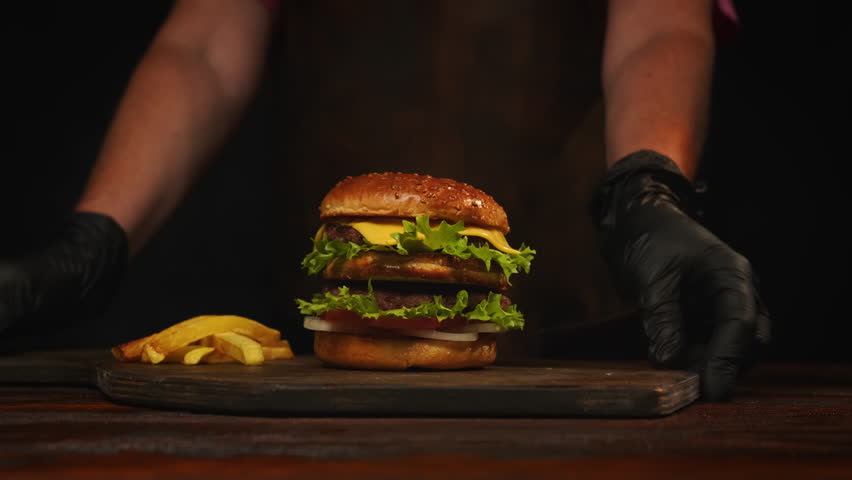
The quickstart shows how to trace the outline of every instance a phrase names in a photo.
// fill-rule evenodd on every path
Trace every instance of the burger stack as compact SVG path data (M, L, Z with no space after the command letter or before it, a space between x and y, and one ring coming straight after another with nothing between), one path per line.
M304 327L314 332L314 354L328 366L362 369L403 370L411 367L442 370L483 367L496 361L498 333L523 328L525 318L505 293L518 272L528 273L536 251L523 245L513 249L504 236L510 231L506 212L491 196L472 186L450 179L403 173L375 173L343 179L327 193L319 207L322 224L314 238L312 251L303 259L302 266L310 274L324 277L324 287L309 300L296 299L299 310L304 316Z

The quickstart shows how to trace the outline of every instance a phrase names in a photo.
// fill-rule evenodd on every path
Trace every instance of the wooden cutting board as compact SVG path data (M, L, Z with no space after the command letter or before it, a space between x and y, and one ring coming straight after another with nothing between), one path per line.
M235 364L194 365L149 365L116 362L106 351L78 351L74 352L46 352L0 357L0 383L36 383L90 385L98 388L115 402L149 407L229 414L281 416L307 415L314 416L546 416L651 417L667 415L692 403L698 396L698 377L692 372L650 369L644 364L535 361L511 365L495 365L480 369L446 372L417 371L395 372L360 371L326 368L312 356L273 361L261 366L246 366Z

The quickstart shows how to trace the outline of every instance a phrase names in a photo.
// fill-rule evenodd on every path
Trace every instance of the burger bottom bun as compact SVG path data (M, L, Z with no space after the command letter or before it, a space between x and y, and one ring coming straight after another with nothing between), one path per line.
M404 370L412 367L439 370L447 370L482 367L494 362L496 358L496 334L481 334L476 342L461 342L397 336L382 337L333 332L315 332L314 343L314 353L326 365L345 368L375 370Z

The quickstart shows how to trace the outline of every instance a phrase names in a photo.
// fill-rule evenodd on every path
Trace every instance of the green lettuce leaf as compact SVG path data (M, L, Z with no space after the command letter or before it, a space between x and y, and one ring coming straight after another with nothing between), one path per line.
M524 316L514 304L504 310L500 303L502 295L490 291L487 298L469 310L468 306L469 294L464 290L458 291L455 303L451 306L444 305L440 296L435 296L432 301L417 306L386 310L381 310L372 291L372 286L368 284L368 294L352 294L347 286L339 286L337 294L329 292L315 294L310 301L295 299L301 314L315 316L334 310L345 310L353 312L364 318L393 317L402 318L435 317L440 321L458 316L473 320L477 320L495 323L506 329L522 329L524 325Z
M468 241L467 237L458 233L465 228L462 221L451 225L442 220L436 229L431 228L428 216L418 216L414 222L402 220L404 232L391 234L392 238L397 241L396 247L398 252L404 255L419 252L432 252L439 251L446 254L457 256L464 259L469 258L471 254L468 250ZM422 234L423 238L418 238L418 233Z
M437 252L465 259L472 257L482 260L490 272L493 263L499 266L511 286L510 278L512 274L522 272L529 273L536 251L522 244L518 254L510 254L494 249L487 243L480 246L470 244L467 237L458 233L465 228L462 221L452 225L442 221L437 228L431 228L428 216L419 216L412 222L403 220L403 233L395 233L390 236L398 243L393 246L387 246L368 244L358 244L336 240L328 240L326 236L318 240L314 240L314 250L303 259L302 266L310 274L318 274L335 258L343 257L350 259L364 251L395 251L402 255L423 252ZM418 239L418 233L424 237Z
M345 242L338 240L329 240L325 234L320 240L313 240L314 245L314 249L304 257L301 263L302 268L307 270L309 274L314 275L320 273L330 262L336 258L343 257L347 259L351 259L362 252L375 250L392 251L395 249L391 247L369 244L358 244L351 242Z

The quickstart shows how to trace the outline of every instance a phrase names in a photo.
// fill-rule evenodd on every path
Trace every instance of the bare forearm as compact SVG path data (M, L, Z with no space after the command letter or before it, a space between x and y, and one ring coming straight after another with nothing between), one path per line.
M673 15L657 4L649 15L663 16L670 15L670 20L653 19L643 22L641 13L622 14L619 18L610 17L604 61L603 80L606 108L607 163L611 164L629 153L642 149L652 149L671 157L689 178L693 178L704 139L713 61L714 48L710 17L710 6L705 2L675 0L679 2ZM639 0L647 9L649 4L648 0ZM629 10L641 7L625 7Z
M112 216L128 233L131 253L137 251L171 214L203 168L241 116L253 93L261 71L264 33L259 28L268 26L256 18L266 13L249 11L246 18L230 18L231 22L203 18L202 3L185 2L178 6L173 18L153 44L134 73L109 130L87 188L77 207L77 211L94 211Z
M85 194L77 209L102 211L111 215L124 227L135 245L141 245L174 209L236 116L236 108L221 96L215 77L202 62L188 59L181 53L162 48L152 50L138 69L116 115Z

